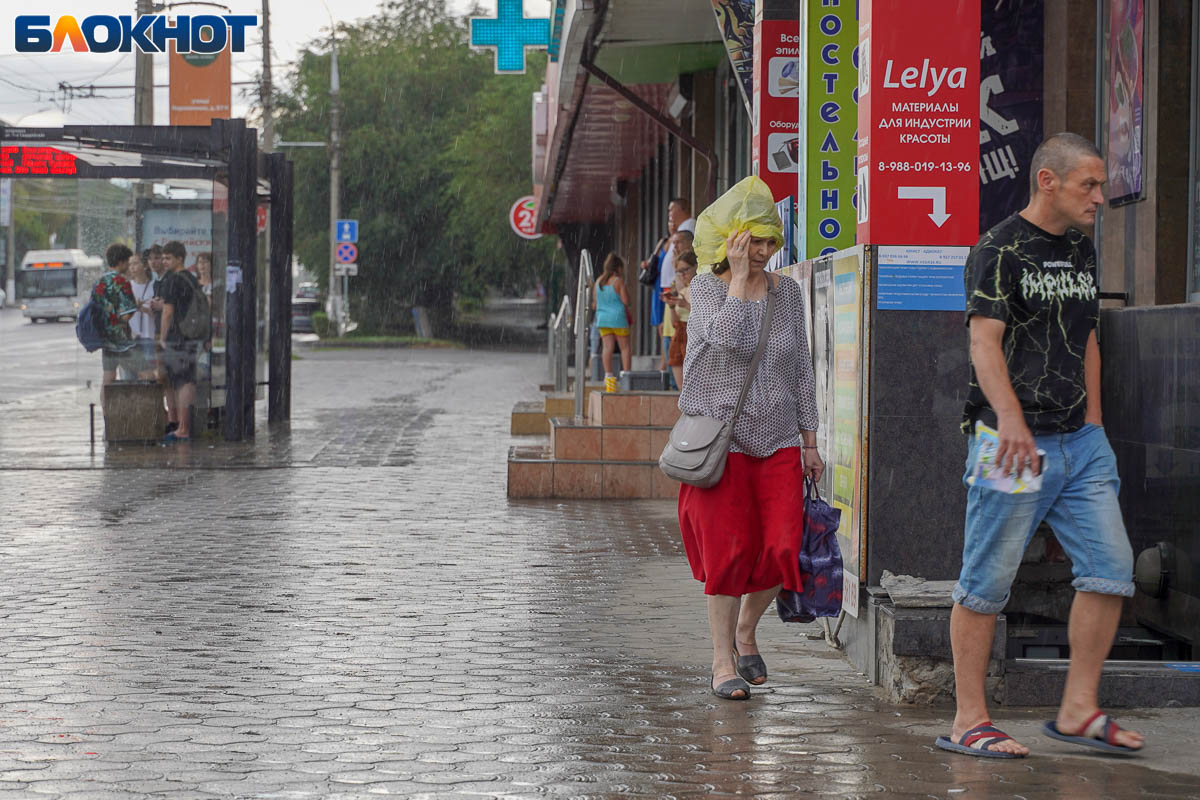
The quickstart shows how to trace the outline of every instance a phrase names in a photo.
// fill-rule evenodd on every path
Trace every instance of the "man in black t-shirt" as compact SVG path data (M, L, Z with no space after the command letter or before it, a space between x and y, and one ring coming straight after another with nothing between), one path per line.
M985 681L997 614L1004 608L1025 548L1042 520L1050 525L1072 561L1076 593L1069 621L1071 663L1058 716L1043 729L1052 738L1109 751L1130 752L1143 746L1141 735L1122 729L1098 708L1097 690L1102 666L1114 640L1124 597L1133 596L1133 557L1117 501L1118 478L1115 457L1102 428L1096 255L1090 239L1078 230L1094 224L1106 177L1104 161L1092 143L1074 134L1059 134L1046 140L1033 155L1030 204L983 235L969 255L965 270L966 318L970 333L971 377L962 425L971 438L965 481L968 491L962 571L954 589L951 634L955 666L957 712L950 736L937 739L938 747L970 755L998 758L1023 757L1029 750L990 724L985 695ZM1011 493L977 470L983 425L995 432L994 462L1004 475L1020 473L1041 489Z
M180 323L186 316L195 291L200 291L194 277L185 271L186 248L180 241L170 241L161 249L165 271L158 285L162 303L162 315L158 336L158 345L167 380L164 391L169 421L174 427L168 430L164 442L190 441L191 407L195 400L198 343L187 339L180 330Z

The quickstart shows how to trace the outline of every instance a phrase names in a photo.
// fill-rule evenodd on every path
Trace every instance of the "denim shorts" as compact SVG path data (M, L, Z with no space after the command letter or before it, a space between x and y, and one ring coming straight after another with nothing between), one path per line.
M1102 427L1090 424L1072 433L1035 436L1037 447L1046 452L1042 491L1028 494L1010 494L968 484L968 491L962 572L952 594L954 602L979 613L997 614L1007 605L1010 587L1029 542L1042 520L1047 522L1072 562L1075 590L1128 597L1134 596L1132 551L1118 504L1119 481L1115 456ZM964 479L972 473L976 452L975 437L971 438Z

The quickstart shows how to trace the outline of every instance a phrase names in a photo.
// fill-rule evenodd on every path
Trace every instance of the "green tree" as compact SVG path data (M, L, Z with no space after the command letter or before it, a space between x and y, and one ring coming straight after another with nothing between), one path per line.
M490 285L521 289L532 284L535 263L548 260L545 241L526 245L508 230L507 208L530 187L530 94L537 81L492 75L492 56L469 50L467 20L447 14L444 3L427 0L397 0L386 5L377 17L337 28L342 122L342 215L359 220L359 277L351 280L351 300L356 319L368 330L403 329L411 325L410 307L426 305L441 328L450 320L459 299L483 297ZM296 253L325 283L329 249L329 154L315 149L296 153ZM280 135L287 139L327 140L330 114L328 42L317 42L301 57L293 86L278 98Z

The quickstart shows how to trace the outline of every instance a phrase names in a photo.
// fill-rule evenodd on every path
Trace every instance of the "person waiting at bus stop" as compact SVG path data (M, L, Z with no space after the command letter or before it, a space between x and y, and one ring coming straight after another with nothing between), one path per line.
M91 298L103 311L102 379L101 398L102 407L106 402L105 388L117 380L119 369L125 379L136 377L138 369L135 349L136 345L130 332L129 321L138 308L127 275L132 250L123 244L115 243L108 247L106 254L107 271L102 275L93 288Z
M183 267L187 250L180 241L171 241L162 247L162 257L165 268L159 291L162 302L162 315L158 338L158 347L167 382L164 392L168 413L169 424L164 442L190 441L191 407L195 401L199 343L185 337L180 326L197 294L203 292L195 277Z

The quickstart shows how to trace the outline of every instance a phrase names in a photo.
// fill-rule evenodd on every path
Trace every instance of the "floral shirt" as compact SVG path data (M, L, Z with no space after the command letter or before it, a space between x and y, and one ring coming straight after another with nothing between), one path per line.
M93 289L91 299L104 310L104 349L110 352L126 352L135 346L127 321L137 308L131 285L127 278L114 270L109 270L103 274Z

